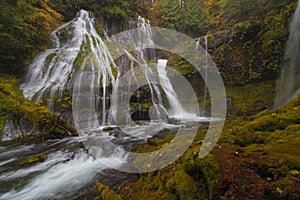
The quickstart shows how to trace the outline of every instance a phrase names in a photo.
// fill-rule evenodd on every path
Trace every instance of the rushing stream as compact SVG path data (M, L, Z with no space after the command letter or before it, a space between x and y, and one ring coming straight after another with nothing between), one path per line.
M96 159L87 152L82 146L81 141L77 138L66 138L68 139L60 140L46 141L45 143L28 146L21 146L16 149L5 148L0 151L0 160L8 159L6 163L1 163L2 165L0 169L1 174L0 178L1 182L6 184L6 187L1 186L1 193L8 192L1 196L2 199L26 199L30 200L35 199L71 199L81 197L81 189L88 186L92 182L97 181L97 177L101 176L102 171L108 168L102 163L109 163L117 166L123 164L126 160L126 155L122 155L122 152L117 153L101 159ZM47 156L43 162L16 169L16 166L20 166L20 161L25 158L40 152L46 152ZM14 189L10 190L10 186L14 185Z

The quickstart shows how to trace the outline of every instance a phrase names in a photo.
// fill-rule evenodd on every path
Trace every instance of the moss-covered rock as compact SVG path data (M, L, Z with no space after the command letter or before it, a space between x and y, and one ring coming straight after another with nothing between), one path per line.
M0 77L0 116L3 121L0 123L4 122L4 119L9 119L13 121L15 127L21 130L22 135L29 134L24 132L21 121L25 121L33 125L34 129L33 133L38 133L44 137L49 137L53 138L58 137L58 138L65 137L71 135L77 135L76 131L67 123L63 121L57 116L48 110L45 106L41 106L30 101L23 97L22 93L17 87L17 81L14 77Z
M284 50L287 39L289 24L296 6L296 1L292 1L275 7L271 7L265 10L261 19L253 17L235 24L230 28L231 35L228 40L224 40L224 42L217 45L211 45L221 40L218 38L212 38L212 34L208 33L207 35L210 42L210 54L217 65L220 71L226 85L241 85L258 80L275 79L278 75L284 54ZM222 39L225 36L221 35Z
M32 156L20 162L20 166L31 164L44 161L47 155L47 152L45 152L35 155Z
M274 101L275 91L275 81L265 81L261 82L257 82L248 84L242 86L226 87L226 94L228 99L227 103L228 109L228 117L230 118L241 117L245 117L249 116L254 115L262 111L272 107Z
M2 132L5 126L6 120L6 116L0 116L0 132Z
M128 185L121 191L125 199L141 199L141 197L149 199L213 199L218 195L225 194L228 198L240 195L245 198L250 196L249 191L253 192L257 191L259 193L253 196L263 197L267 199L298 199L300 195L299 175L300 167L300 152L298 146L300 139L300 114L299 110L300 102L300 95L286 105L276 110L267 110L257 114L247 119L238 118L234 118L226 122L225 128L221 140L231 144L223 144L203 159L199 159L198 154L202 137L198 136L205 134L205 131L200 130L197 136L197 140L187 152L178 160L174 163L164 168L154 172L143 174L137 182ZM139 152L149 152L157 150L167 144L174 136L170 135L163 139L150 138L147 144L135 146L133 150ZM231 169L239 169L239 172L228 171L231 167L225 165L236 162ZM241 188L237 191L233 189L237 185ZM226 155L229 150L236 153ZM226 184L234 184L232 188Z
M105 131L109 131L113 130L113 127L107 126L109 127L105 127L101 130Z
M291 135L297 138L297 130L298 126L294 126L300 123L300 114L299 110L300 108L299 97L277 110L271 111L265 111L254 116L253 116L249 122L243 125L239 126L235 126L234 128L226 130L223 136L226 142L233 139L235 144L245 146L256 143L259 144L265 144L271 142L275 140L286 140L287 138L283 136L289 135L288 139ZM295 130L294 134L291 130Z
M221 173L219 164L212 153L203 159L199 159L198 154L200 147L199 142L195 142L180 159L168 166L155 172L146 173L141 175L140 179L136 182L128 185L121 191L125 199L213 199L218 189L218 182ZM159 139L151 138L147 140L148 144L138 145L133 148L133 151L138 152L151 152L161 148L164 146L174 138L174 134L168 134L165 138ZM204 131L199 131L198 134L202 135ZM203 139L203 136L197 136L198 139Z
M110 189L106 186L98 182L97 181L96 186L100 194L99 196L95 197L95 200L122 200L121 195L117 194L112 190Z
M91 45L88 37L87 34L80 48L80 50L77 55L76 60L75 58L74 64L77 69L80 69L81 68L84 61L88 56L90 54L92 50L91 49ZM94 40L96 40L95 38Z

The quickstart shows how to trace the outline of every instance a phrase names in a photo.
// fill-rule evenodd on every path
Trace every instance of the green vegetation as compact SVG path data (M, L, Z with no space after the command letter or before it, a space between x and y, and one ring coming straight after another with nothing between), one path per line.
M120 195L116 194L113 190L111 190L106 186L98 182L97 181L96 186L100 194L99 196L95 197L95 200L120 200L122 199Z
M295 131L297 134L297 126L296 124L300 123L300 115L299 108L300 110L299 97L280 109L275 111L269 110L264 111L258 114L251 117L251 121L241 126L237 126L233 129L228 130L224 134L225 141L230 141L238 145L243 146L247 146L254 143L257 144L268 144L276 141L282 141L287 135L286 141L291 139L289 134ZM296 135L292 134L292 138Z
M47 153L45 152L43 153L41 153L30 157L20 162L20 166L31 164L44 161L47 156Z
M14 126L21 131L22 135L17 139L28 138L25 134L26 134L23 129L23 124L26 123L33 125L35 131L44 137L57 137L59 138L67 136L71 134L76 135L76 131L68 124L64 122L58 117L51 112L44 106L40 106L28 100L23 97L21 91L17 87L17 80L12 77L4 76L6 77L0 77L0 104L1 128L3 129L4 124L6 120L12 120Z
M81 68L84 61L90 54L91 52L91 46L88 36L86 35L85 39L82 44L80 48L80 50L74 62L75 67L79 70Z
M141 197L148 199L213 199L214 196L218 189L218 182L221 173L219 165L213 154L209 154L205 159L199 159L198 154L201 145L195 143L181 158L174 163L158 171L144 174L143 173L137 182L127 185L125 189L121 193L124 199L141 199ZM163 139L148 139L148 144L139 145L134 148L134 151L141 152L147 152L156 150L162 147L174 137L174 135L167 135L167 137ZM201 131L197 134L201 135Z
M49 33L62 22L63 16L66 21L71 20L79 9L91 10L97 18L96 27L100 34L104 35L104 26L110 34L121 27L127 28L126 22L141 13L150 20L153 26L172 28L185 33L193 37L208 36L211 54L218 66L225 81L226 85L242 85L249 82L266 79L274 79L278 74L283 55L289 22L296 5L297 0L273 1L259 0L255 1L225 0L218 1L214 0L192 0L180 1L166 0L156 1L152 4L150 0L142 1L132 1L116 0L112 2L107 0L99 2L92 0L85 1L65 0L11 1L2 0L1 6L5 12L1 12L0 24L1 56L0 71L12 73L22 72L36 54L49 45L48 41ZM85 55L89 53L88 43L84 43L76 60L76 66L80 66ZM180 61L175 64L186 73L195 73L184 62Z
M61 23L62 16L54 10L49 0L44 0L28 1L22 0L18 1L2 0L0 2L1 11L0 16L0 42L1 46L0 51L0 72L19 74L24 71L24 68L27 67L37 53L49 46L49 42L48 40L50 32Z
M276 79L280 70L280 64L283 58L285 46L288 34L288 29L292 14L295 9L297 2L296 0L279 1L275 0L270 1L262 0L253 1L247 0L223 0L219 1L213 0L196 1L190 0L181 5L177 1L164 0L157 1L148 8L148 17L155 26L170 28L186 33L193 37L201 37L206 35L208 38L209 52L219 69L226 85L231 86L242 85L253 82L269 79ZM169 65L173 66L184 74L194 74L195 72L189 64L180 58L171 58Z
M267 109L271 108L273 105L275 93L275 81L264 81L262 82L256 82L247 84L243 86L227 87L226 89L226 93L228 100L228 112L227 116L230 118L234 118L238 117L245 118Z
M300 94L298 97L286 105L276 110L267 110L253 116L247 121L235 120L226 122L228 123L222 137L222 142L226 142L231 144L240 146L238 157L239 162L243 165L254 170L261 177L267 180L266 192L270 198L280 199L284 198L291 199L298 199L300 196L299 172L300 166L300 152L298 146L300 139L300 111Z
M163 0L159 1L155 1L153 5L149 4L147 16L154 25L162 27L174 29L188 33L193 35L206 30L208 26L206 16L207 14L204 5L204 0L193 0L179 1L181 2L170 0Z
M284 53L284 49L286 41L288 25L296 5L296 1L290 1L275 7L271 2L255 1L263 5L256 5L251 1L240 1L240 2L252 4L257 8L262 8L262 10L256 9L252 9L253 11L244 11L242 12L252 16L242 19L239 17L228 17L226 23L232 31L232 35L225 41L214 46L215 50L211 52L213 58L217 64L225 81L226 85L242 85L246 83L260 80L275 79L279 72ZM231 5L227 8L237 9ZM228 3L237 2L239 1L227 1ZM215 39L212 35L210 41ZM249 7L245 6L244 8L251 8L251 6ZM255 12L261 12L259 14Z
M109 127L105 127L104 126L103 131L109 131L113 130L113 127L107 126Z

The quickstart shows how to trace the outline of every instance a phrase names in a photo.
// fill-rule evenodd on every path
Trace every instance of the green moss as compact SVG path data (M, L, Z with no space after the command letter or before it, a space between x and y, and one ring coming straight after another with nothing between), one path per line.
M105 35L105 31L102 25L101 25L97 20L95 24L96 28L96 29L100 36L103 37Z
M78 69L81 67L84 61L91 52L91 45L89 39L87 35L85 35L85 39L82 44L80 48L80 50L74 62L75 67Z
M165 127L162 131L166 133L170 132L170 129L166 128Z
M4 116L0 116L0 132L2 132L5 126L6 121L6 117Z
M193 74L198 73L196 69L188 62L182 58L176 55L171 55L169 59L168 60L168 66L171 66L178 72L182 75L184 76L188 76Z
M147 143L152 146L163 146L163 145L168 143L169 142L173 139L175 135L174 134L170 134L165 137L166 138L161 139L149 138L147 139Z
M34 103L30 101L23 97L22 93L17 87L17 80L12 77L0 77L0 113L1 119L9 118L15 122L19 127L21 119L31 124L41 133L41 137L46 135L53 137L56 135L60 137L65 136L69 136L70 134L77 135L76 131L67 123L62 121L44 106L39 105L41 102Z
M45 65L49 65L52 60L57 54L56 53L52 53L48 55L45 62Z
M47 156L47 154L45 151L44 153L38 154L30 157L20 162L20 166L31 164L44 161Z
M236 126L233 128L225 130L223 138L227 138L224 140L228 142L231 137L231 142L234 141L233 143L238 145L245 146L255 143L260 144L264 144L269 143L275 140L279 141L281 140L286 141L287 138L298 137L299 128L297 124L300 124L300 114L299 110L300 108L299 97L298 97L285 106L277 110L271 111L266 111L262 112L251 118L251 121L245 124L240 126Z
M209 196L208 195L209 199L213 199L214 196L218 189L218 184L221 174L220 167L218 162L213 155L214 154L208 154L205 158L201 159L198 157L198 153L200 149L196 148L195 150L195 148L189 151L185 155L183 159L183 167L186 172L197 180L199 180L206 184Z
M247 84L243 86L231 87L226 87L226 93L227 97L231 99L231 106L228 102L228 117L245 116L250 116L269 108L272 106L275 92L274 90L275 81L265 81L263 82L259 82Z
M226 125L222 137L222 141L241 146L238 151L238 161L243 165L254 170L261 177L268 180L268 183L265 187L266 197L271 199L299 199L300 184L299 183L299 173L297 173L300 169L300 151L298 147L300 142L300 93L297 97L284 106L276 110L267 110L255 115L248 120L234 120Z
M111 190L106 186L98 182L97 181L96 186L97 188L100 194L100 195L95 198L95 200L120 200L122 199L120 195L115 193L113 190Z
M103 131L109 131L113 130L113 127L107 126L109 127L105 127L104 126Z
M300 185L296 178L292 176L288 176L286 177L281 179L275 182L273 182L266 187L265 191L268 197L268 198L278 200L283 199L287 199L296 200L300 198L300 194L299 191Z
M239 41L243 42L253 39L250 37L252 37L258 33L261 29L261 21L257 20L248 20L243 22L235 24L233 27L233 34L235 38L236 36L237 41Z
M129 185L124 193L124 196L128 195L129 191L131 193L130 195L131 199L147 199L151 200L158 199L169 199L173 200L180 199L207 199L208 193L205 188L205 185L197 181L191 176L187 174L180 164L172 164L172 165L160 170L155 173L151 173L143 174L137 182Z
M205 159L199 159L198 154L200 147L199 145L193 145L181 158L174 163L156 172L142 174L139 180L135 183L130 184L124 192L124 197L130 193L130 199L141 199L142 196L145 199L212 199L218 190L218 181L220 177L220 168L218 163L214 156L210 153ZM173 139L174 135L168 135L163 139L148 139L148 144L138 145L132 149L136 152L150 152L161 148L166 145L169 141Z
M119 69L113 66L111 66L111 70L113 75L115 79L118 77L118 72L119 74L118 70Z
M150 110L149 109L152 107L153 104L150 100L150 98L148 103L142 103L130 102L130 106L131 104L135 110L138 110L139 108L140 105L142 109L142 111L146 112Z

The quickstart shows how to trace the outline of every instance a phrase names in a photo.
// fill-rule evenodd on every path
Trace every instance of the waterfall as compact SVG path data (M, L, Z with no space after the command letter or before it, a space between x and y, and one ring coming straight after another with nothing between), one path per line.
M181 118L184 111L178 98L176 92L175 92L171 83L167 75L166 67L167 65L168 60L164 59L160 59L158 60L157 69L159 77L160 83L163 89L166 94L169 104L170 109L169 110L169 116L174 117Z
M155 69L148 65L148 60L155 57L154 49L155 47L152 37L151 25L150 25L149 21L139 16L137 26L136 32L137 34L133 36L129 32L126 38L118 38L115 40L113 42L121 46L126 46L129 40L133 47L133 53L131 53L125 48L119 50L124 53L125 59L129 61L130 68L124 71L130 72L130 76L127 79L125 85L129 90L135 86L138 82L137 72L141 72L139 79L146 80L147 86L149 87L151 96L151 101L153 105L152 111L154 119L162 119L162 115L167 112L162 102L161 92L157 84L152 84L157 82L155 75ZM122 106L121 112L125 111L124 122L128 123L130 116L130 107L127 105L120 106L119 102L121 102L123 97L127 96L130 92L119 88L123 85L118 80L115 89L119 92L114 92L112 96L112 100L114 104L120 107L118 108L114 106L111 108L112 118L117 119L120 115L119 111Z
M205 75L204 79L205 83L207 83L208 73L208 39L206 35L205 37ZM204 101L203 99L204 105L204 109L206 105L207 95L207 88L205 85L204 90ZM205 113L205 108L204 111Z
M205 68L204 81L206 85L206 82L207 84L208 72L208 40L207 36L204 37L205 51ZM205 113L206 102L207 100L207 88L204 84L203 102L202 105L203 107L202 112ZM198 38L196 45L196 53L200 54L199 53L199 49L201 44L200 45L201 41L201 38Z
M298 1L298 6L294 14L290 29L290 33L286 48L285 56L280 77L277 84L277 93L275 101L275 108L283 105L296 96L299 91L300 87L300 4Z
M201 38L198 38L198 39L196 43L196 52L198 53L200 45L201 45L200 42L201 42Z
M131 28L137 27L137 37L128 35L128 38L114 40L114 37L102 39L96 31L94 25L94 19L90 18L88 11L81 10L77 15L75 19L53 31L50 36L51 44L51 49L45 51L38 54L29 67L29 69L21 88L24 92L25 97L34 100L42 100L51 110L55 110L59 113L60 100L67 96L73 99L73 104L85 105L87 109L79 111L75 115L74 119L83 122L83 125L93 128L97 128L99 120L101 126L116 124L114 120L118 115L117 107L113 107L112 104L117 105L127 95L128 91L123 91L118 80L120 76L127 72L131 74L128 78L126 87L130 90L138 81L140 75L145 79L151 95L150 98L153 105L151 112L157 119L161 119L168 112L163 104L161 90L157 83L157 79L156 74L159 74L160 82L169 102L170 110L170 117L181 116L183 109L169 80L165 69L167 60L159 60L157 68L153 67L148 64L150 60L155 58L155 47L152 37L151 25L148 20L138 16L137 25L131 19L130 24ZM112 44L119 44L116 51L124 53L120 62L115 62L112 55L113 51L107 47ZM134 46L134 50L130 52L121 46L126 44L130 39ZM127 104L123 109L128 118L130 117L131 107ZM94 109L97 113L87 112ZM136 74L138 68L141 74ZM112 92L116 90L119 92Z
M101 81L102 92L101 96L102 104L102 123L105 124L106 115L107 97L107 93L106 88L115 83L115 77L118 75L113 70L117 68L113 61L110 53L101 38L97 33L94 27L94 21L89 17L89 13L87 11L81 10L75 19L52 32L50 37L53 48L40 53L34 60L30 66L24 83L20 86L24 93L25 97L33 100L42 99L47 99L47 105L50 109L55 110L55 101L58 99L62 99L72 90L74 81L78 78L80 79L83 71L90 70L94 76L90 83L99 86Z

